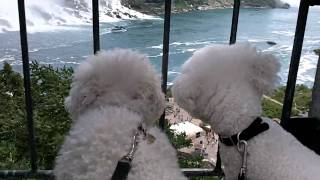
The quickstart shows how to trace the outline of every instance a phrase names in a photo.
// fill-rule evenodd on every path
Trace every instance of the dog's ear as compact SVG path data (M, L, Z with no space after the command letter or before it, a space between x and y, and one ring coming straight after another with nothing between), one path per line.
M87 84L91 84L87 86L89 86L92 88L83 88L86 86L84 86L76 80L74 78L74 81L71 86L72 86L72 88L68 97L66 97L64 102L65 108L72 116L75 116L84 109L85 109L93 103L96 99L98 97L98 93L94 85L95 83L84 83Z
M196 116L195 109L196 108L195 101L195 97L197 97L198 89L194 87L196 86L189 83L193 83L191 82L187 74L183 74L181 75L175 79L174 84L171 89L172 90L172 94L175 99L175 100L179 105L181 107L186 110L194 116Z
M252 70L248 77L252 86L254 87L259 94L267 94L274 90L279 83L280 79L281 78L277 75L280 69L280 64L279 62L273 55L260 52L256 52L257 51L253 48L252 48L257 54L256 58L252 61L252 65L251 68Z

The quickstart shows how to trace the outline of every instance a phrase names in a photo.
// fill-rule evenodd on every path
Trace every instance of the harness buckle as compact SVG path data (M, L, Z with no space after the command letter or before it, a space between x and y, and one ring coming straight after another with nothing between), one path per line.
M247 168L246 167L242 167L241 166L239 175L241 176L245 176Z

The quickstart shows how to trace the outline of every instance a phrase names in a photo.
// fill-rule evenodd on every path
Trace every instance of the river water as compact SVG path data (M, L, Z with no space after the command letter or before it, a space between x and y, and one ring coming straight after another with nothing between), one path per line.
M191 56L193 52L200 48L210 44L228 44L230 32L232 13L232 9L218 9L216 10L187 12L187 13L172 14L170 40L169 75L169 82L179 73L182 64ZM256 46L263 51L270 52L279 58L282 65L281 72L282 82L286 82L293 43L298 8L282 9L251 9L241 9L239 22L237 42L249 42ZM82 61L92 54L92 30L90 24L77 24L69 25L64 25L47 27L38 31L33 31L28 34L30 58L31 61L35 60L43 64L50 64L56 67L69 66L75 67ZM114 48L131 48L146 53L160 74L161 67L162 49L163 21L162 17L133 20L125 20L110 22L104 22L100 24L101 40L101 48L106 50ZM314 53L313 50L320 47L320 9L311 7L308 20L298 78L298 83L312 86L318 58ZM4 31L0 33L0 65L5 61L11 64L16 71L21 71L22 66L20 50L20 46L19 31ZM114 32L111 29L115 26L121 26L125 28L122 32ZM272 41L277 44L273 46L267 44L266 41Z

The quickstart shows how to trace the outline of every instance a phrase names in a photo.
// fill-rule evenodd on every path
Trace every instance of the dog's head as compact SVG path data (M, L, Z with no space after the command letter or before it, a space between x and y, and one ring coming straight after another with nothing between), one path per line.
M106 106L115 106L124 107L137 113L142 116L145 122L150 122L158 119L164 109L164 96L161 90L160 84L160 80L151 64L146 56L130 50L120 49L110 50L112 51L101 52L94 56L90 57L75 70L74 76L69 96L65 101L66 108L70 112L74 119L89 108L100 108Z
M215 128L219 128L218 133L227 134L229 133L230 126L235 127L241 126L241 119L246 119L253 118L261 114L261 99L262 95L269 92L275 88L279 80L277 73L280 66L276 59L272 55L259 52L248 44L238 44L233 46L221 45L209 46L196 51L192 57L183 65L181 75L175 80L173 88L173 95L180 106L188 111L194 116L208 122Z

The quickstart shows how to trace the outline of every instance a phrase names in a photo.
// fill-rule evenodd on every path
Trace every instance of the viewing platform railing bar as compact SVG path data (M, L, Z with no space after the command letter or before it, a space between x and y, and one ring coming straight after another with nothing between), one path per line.
M23 67L24 84L26 112L27 117L28 135L30 151L31 171L36 173L37 169L37 156L36 149L35 134L34 130L33 113L32 98L31 93L30 74L29 59L28 48L27 31L26 24L25 9L25 5L24 0L18 0L19 23L20 27L20 34L21 48Z
M185 176L189 177L200 176L217 176L221 177L222 175L222 171L218 170L218 171L214 169L198 168L183 168L181 169Z
M27 170L0 170L0 178L13 178L11 177L18 178L29 178L42 179L46 178L47 179L54 179L54 177L52 171L53 170L38 170L35 172L34 172Z
M315 117L320 119L320 105L319 107L320 101L320 54L319 54L317 67L316 69L316 73L314 83L312 95L312 100L310 110L308 114L309 117Z
M240 7L240 0L234 0L233 11L232 21L231 30L230 39L229 44L232 45L230 44L235 44L236 42L237 33L238 23Z
M13 177L18 178L29 178L42 179L40 178L54 179L53 173L52 170L39 170L35 173L32 172L28 170L0 170L0 178L9 178ZM201 176L220 176L222 175L222 171L215 171L214 169L196 168L184 168L180 170L184 173L184 175L188 177Z
M164 22L163 41L163 47L162 52L163 50L162 63L162 82L161 87L164 94L166 94L167 90L167 86L168 68L169 50L169 46L170 38L169 40L170 33L170 29L171 11L171 0L165 0L165 7ZM165 111L164 111L160 118L159 123L160 128L163 130L165 127Z
M93 31L93 44L94 54L96 54L99 50L100 52L100 44L99 27L99 0L92 0L92 15Z
M299 9L297 22L294 41L291 59L288 76L287 84L285 93L285 97L283 102L283 106L281 120L281 124L285 129L291 116L292 106L294 95L297 77L301 54L303 43L306 25L307 21L309 6L308 0L301 0Z
M32 172L27 170L11 170L5 171L7 170L1 170L0 173L0 178L7 178L11 177L22 178L47 178L52 179L54 178L52 170L39 170L35 173ZM201 176L221 176L222 171L215 171L214 169L196 168L184 168L180 170L184 173L184 175L188 177Z
M310 6L319 5L320 5L320 1L318 0L309 0L309 2Z

